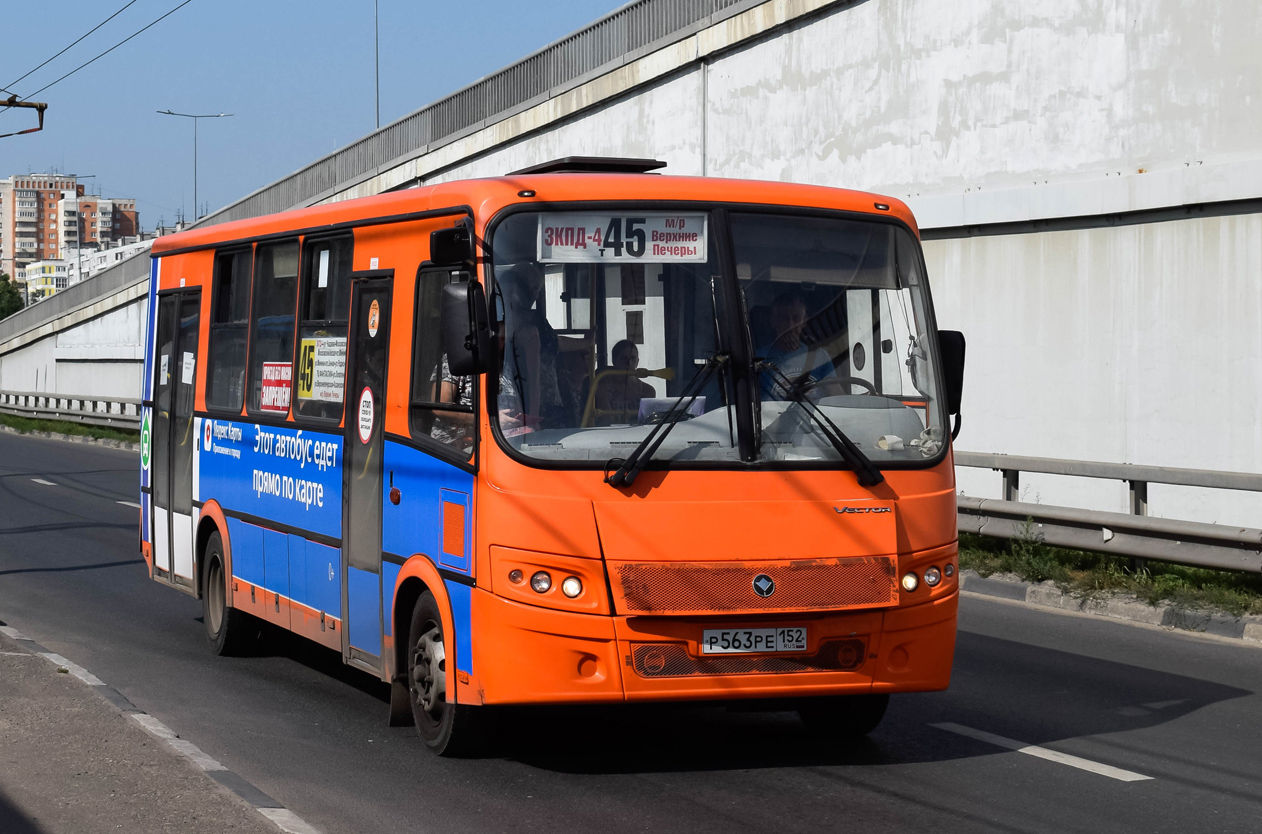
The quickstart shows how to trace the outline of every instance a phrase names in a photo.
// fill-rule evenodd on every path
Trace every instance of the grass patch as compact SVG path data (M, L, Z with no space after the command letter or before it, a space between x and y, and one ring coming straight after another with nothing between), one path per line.
M8 414L0 413L0 424L13 428L22 433L41 432L53 432L70 435L85 436L99 439L118 440L128 442L139 442L140 432L110 427L92 425L75 422L27 418Z
M1188 567L1149 561L1140 571L1132 571L1129 559L1108 554L1072 550L1050 546L1030 534L1012 541L962 532L960 536L960 566L986 576L996 573L1011 573L1028 582L1053 581L1061 590L1082 598L1100 597L1116 593L1129 593L1153 605L1164 603L1186 610L1217 610L1236 616L1248 614L1262 615L1262 575Z

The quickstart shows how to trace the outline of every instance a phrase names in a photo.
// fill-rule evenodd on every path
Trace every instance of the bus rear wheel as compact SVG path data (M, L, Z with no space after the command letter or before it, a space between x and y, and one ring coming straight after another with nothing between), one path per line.
M872 732L881 722L887 709L889 701L889 694L865 694L857 695L826 697L806 699L799 703L798 712L801 719L812 731L834 738L859 738Z
M450 644L443 628L441 614L436 599L426 590L418 599L414 608L409 629L407 662L409 697L415 726L420 737L428 747L439 755L452 757L471 755L481 751L485 743L485 719L483 708L454 704L447 687L447 667Z
M207 542L203 557L205 568L203 587L203 618L211 648L216 655L231 656L242 654L257 638L259 631L257 624L249 615L227 605L227 580L221 535L216 532L211 534Z

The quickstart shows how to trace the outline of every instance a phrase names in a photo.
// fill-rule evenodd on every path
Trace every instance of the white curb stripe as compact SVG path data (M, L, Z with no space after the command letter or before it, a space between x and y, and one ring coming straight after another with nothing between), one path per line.
M948 722L931 724L934 727L1056 763L1062 764L1125 782L1150 780L1154 777L1147 776L1056 751L1040 746L1027 744L983 731Z
M43 485L50 486L56 486L57 484L43 479L37 478L32 478L31 480L36 483Z
M292 812L285 808L257 808L258 812L270 820L280 829L288 834L321 834L318 830L312 827Z
M105 686L104 682L97 678L85 669L69 661L58 654L49 652L45 652L40 655L55 664L66 668L77 678L88 685L97 686Z
M140 504L128 501L122 501L120 500L115 503L137 509L142 509Z
M202 751L197 746L186 740L179 738L177 734L163 723L152 716L145 713L135 713L131 716L147 731L164 741L177 752L192 761L204 771L215 771L228 770L225 766Z
M0 626L0 632L14 640L29 640L22 633L12 627L4 626Z

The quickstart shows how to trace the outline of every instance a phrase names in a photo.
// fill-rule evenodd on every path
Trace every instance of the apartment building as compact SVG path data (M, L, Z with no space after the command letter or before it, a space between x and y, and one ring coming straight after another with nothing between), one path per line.
M139 236L139 221L134 199L107 199L97 196L86 195L84 186L73 175L28 174L11 176L0 181L0 271L18 277L34 261L64 259L73 251L81 249L105 249L114 240Z

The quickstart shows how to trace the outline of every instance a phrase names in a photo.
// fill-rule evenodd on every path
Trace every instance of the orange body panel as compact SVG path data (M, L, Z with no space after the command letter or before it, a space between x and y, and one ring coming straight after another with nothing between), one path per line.
M486 408L480 409L477 471L470 500L473 570L477 584L468 603L473 672L460 672L448 656L448 689L464 705L754 697L942 689L949 683L958 601L957 577L908 593L895 585L865 604L812 611L729 606L677 616L637 616L628 610L618 571L625 565L697 566L697 571L731 565L750 571L849 559L886 560L895 584L903 572L956 563L957 540L953 461L950 455L931 469L887 471L885 483L868 490L849 471L644 471L631 489L612 489L597 471L543 470L514 461L495 444ZM915 219L901 201L865 193L791 184L662 176L560 174L443 183L192 230L155 241L152 254L162 259L160 289L202 287L201 354L208 355L214 246L266 235L314 235L340 224L375 223L354 227L354 270L393 270L389 366L384 422L387 433L407 436L416 271L428 254L429 232L453 225L455 215L413 217L417 213L469 207L480 240L499 211L513 205L609 200L806 206L897 217L916 232ZM670 646L677 663L708 671L720 665L702 659L698 644L702 629L778 626L806 626L811 653L844 643L852 667L837 653L833 667L784 672L751 665L753 671L667 675L632 660L643 646ZM340 651L342 622L235 578L229 582L229 603ZM402 566L384 614L396 625L385 639L383 678L398 676L395 642L406 637L407 612L395 605L405 584L422 582L437 598L447 635L459 628L443 577L428 557L417 554ZM529 575L540 568L552 572L556 585L542 597L528 589ZM213 500L201 510L220 527L231 577L231 548L223 515ZM583 593L571 601L559 592L560 580L572 575L582 579ZM207 361L197 368L196 409L205 411ZM449 551L456 554L464 526L453 517L446 526ZM890 508L889 514L844 514L836 510L842 506ZM527 584L509 581L512 570L522 570Z

